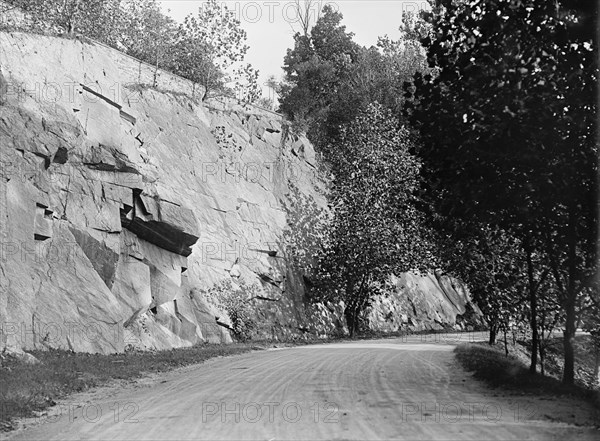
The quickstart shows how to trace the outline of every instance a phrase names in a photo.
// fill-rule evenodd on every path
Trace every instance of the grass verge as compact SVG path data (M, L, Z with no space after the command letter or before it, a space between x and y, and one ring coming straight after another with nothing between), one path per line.
M492 387L518 391L533 395L539 395L570 396L588 401L600 409L600 400L597 392L578 386L567 386L555 378L538 374L531 374L527 366L518 358L512 355L507 356L500 350L485 344L472 343L457 346L455 352L457 359L466 370L474 373L474 377L485 382Z
M194 347L152 352L135 352L111 355L87 354L55 350L30 352L41 362L37 364L26 364L10 357L3 358L0 368L0 432L14 429L17 419L35 416L36 413L54 405L56 401L73 393L86 391L92 388L108 384L112 380L132 381L147 374L165 372L178 367L200 363L214 357L235 355L247 352L253 349L261 349L254 343L238 343L230 345L199 345Z

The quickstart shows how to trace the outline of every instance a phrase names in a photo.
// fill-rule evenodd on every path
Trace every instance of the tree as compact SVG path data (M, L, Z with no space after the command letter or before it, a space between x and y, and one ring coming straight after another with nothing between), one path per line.
M349 67L357 58L361 47L352 41L353 34L346 32L346 28L341 23L343 16L328 5L323 8L323 12L308 36L298 33L294 36L295 46L293 50L289 49L284 60L285 82L281 91L280 110L301 129L308 129L309 138L316 144L323 146L332 138L331 133L337 131L340 121L332 122L329 117L330 107L342 93L350 71ZM348 112L348 118L342 122L349 122L357 114L355 112Z
M208 0L203 5L196 16L188 15L179 29L177 40L178 65L177 72L204 87L203 101L207 99L212 92L223 91L228 80L229 69L238 62L242 62L248 49L246 43L247 34L241 27L240 21L235 18L235 14L224 5L219 3L215 0Z
M257 103L262 96L262 89L260 86L258 81L259 77L259 71L255 69L249 62L248 64L241 66L235 71L234 88L234 92L237 100L245 104Z
M519 240L506 231L495 226L472 223L466 228L461 224L453 224L452 234L447 234L445 245L438 248L441 253L444 270L458 278L467 284L474 300L479 306L488 325L490 334L489 343L493 345L499 332L503 332L505 336L513 322L524 313L524 306L527 302L524 283L525 260Z
M425 38L431 34L431 25L411 12L405 12L402 16L402 22L399 28L401 35L398 40L392 40L386 35L378 39L377 47L381 55L381 60L374 72L379 84L377 88L385 101L381 101L400 116L405 104L403 89L413 82L413 78L416 73L435 75L435 71L429 68L425 49L421 43L421 39Z
M278 98L281 92L282 84L280 81L278 81L274 75L270 75L264 84L267 88L267 92L268 96L261 98L262 104L260 104L264 107L274 111L278 109Z
M78 34L104 43L156 66L155 71L155 79L159 67L170 68L172 61L171 51L175 29L174 21L162 13L158 0L7 0L12 4L23 10L29 18L27 27L33 31L53 32L60 35L72 36Z
M420 164L417 158L409 152L415 145L406 128L400 127L392 113L378 104L371 104L353 122L342 129L340 138L334 141L335 145L329 151L334 152L331 163L334 180L329 199L333 214L318 261L313 294L319 300L344 301L346 318L352 336L360 329L364 313L375 295L383 293L390 275L426 267L432 260L425 236L420 227L422 220L415 206L415 193L418 189Z
M321 2L320 0L294 0L296 16L300 29L299 34L305 37L308 37L313 24L320 18L321 14L320 6Z
M558 293L556 289L552 284L550 280L543 279L541 289L544 294L540 298L537 321L539 332L538 350L541 369L541 374L545 375L545 368L546 352L558 324L564 322L564 310L560 307L560 303Z
M397 42L385 37L380 39L377 47L361 47L353 41L353 34L348 32L342 24L342 15L329 7L324 7L323 13L309 33L296 33L294 49L289 49L285 59L286 82L282 88L280 109L299 127L307 131L309 138L327 157L328 153L324 150L339 134L339 129L351 121L370 103L376 102L391 109L399 116L403 104L403 83L411 81L415 70L427 70L424 51L418 37L428 33L427 24L408 13L403 16L402 36Z
M275 110L275 105L272 99L267 97L260 97L256 103L259 106L265 109L273 111Z
M62 34L72 36L78 33L102 41L114 41L113 35L118 35L120 28L118 24L120 0L7 0L6 2L19 8L28 15L31 28L37 31L45 31L52 30Z
M157 85L158 68L172 68L176 60L173 48L177 28L174 21L162 13L157 0L127 0L123 6L123 31L121 39L121 43L127 53L132 56L148 62L155 66L153 82L153 88Z
M564 346L565 352L564 383L573 383L574 373L573 341L579 306L598 270L596 247L598 196L597 192L598 152L595 135L596 101L598 66L594 56L597 13L591 3L579 0L526 0L458 1L444 0L427 16L433 27L433 35L424 39L430 66L439 68L439 76L417 75L411 120L420 127L424 148L420 151L430 192L441 215L458 219L474 219L502 227L519 238L527 258L528 276L527 284L530 295L532 330L536 334L538 288L542 285L532 262L535 256L544 256L550 264L554 286L560 294L560 302L565 314ZM532 357L537 353L534 345Z
M589 332L592 340L595 361L594 364L594 368L592 376L592 385L598 387L600 386L600 290L597 283L591 296L592 302L591 306L586 309L583 319L583 329Z

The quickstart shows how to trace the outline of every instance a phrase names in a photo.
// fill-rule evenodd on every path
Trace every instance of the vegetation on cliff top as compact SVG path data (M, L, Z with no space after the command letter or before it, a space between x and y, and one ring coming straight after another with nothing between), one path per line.
M8 14L10 9L17 8L25 13L25 18L9 25L18 29L69 36L80 35L96 40L155 66L154 83L155 88L159 68L170 71L201 85L203 89L202 100L215 95L232 95L246 103L254 103L261 98L262 92L258 82L258 71L244 61L248 47L246 43L247 35L233 11L229 10L225 4L210 0L204 2L196 15L189 14L181 25L163 13L157 0L3 0L4 4L0 4L0 14Z

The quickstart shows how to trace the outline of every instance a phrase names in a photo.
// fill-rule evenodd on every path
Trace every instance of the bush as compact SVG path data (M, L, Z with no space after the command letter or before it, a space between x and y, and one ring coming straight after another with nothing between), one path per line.
M252 306L253 299L257 297L260 288L255 285L249 285L242 283L236 286L229 280L225 280L220 283L212 287L205 293L208 302L218 309L226 312L231 322L231 330L238 341L246 341L252 339L257 327L254 310Z

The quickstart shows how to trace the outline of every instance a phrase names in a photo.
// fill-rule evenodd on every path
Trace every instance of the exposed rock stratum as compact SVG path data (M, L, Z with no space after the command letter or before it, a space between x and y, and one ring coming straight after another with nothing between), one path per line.
M208 299L205 291L226 279L235 284L258 285L260 294L251 300L258 325L256 337L280 339L311 334L322 336L345 331L342 305L305 305L303 278L286 260L284 235L290 224L289 211L298 195L324 208L326 186L313 148L306 138L290 134L279 114L223 101L200 103L190 98L195 87L189 82L160 70L155 88L153 68L101 44L20 33L0 33L0 146L2 173L0 180L0 286L1 348L17 351L38 348L59 348L85 352L118 353L128 348L159 349L188 346L201 342L230 343L228 315ZM475 309L464 286L437 274L425 277L405 274L396 279L397 290L386 298L378 299L371 311L371 326L377 330L460 328L474 322L463 318Z

